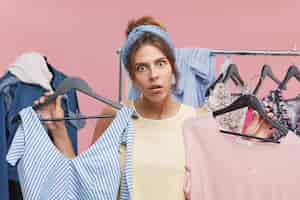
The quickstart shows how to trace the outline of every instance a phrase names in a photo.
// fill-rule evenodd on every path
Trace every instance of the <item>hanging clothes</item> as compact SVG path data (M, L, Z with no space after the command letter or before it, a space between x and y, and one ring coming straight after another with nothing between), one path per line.
M40 85L43 88L49 91L53 91L53 89L51 85L51 81L53 77L53 75L50 71L47 65L47 63L44 57L40 54L36 52L31 52L29 53L24 53L17 57L14 63L9 66L7 70L17 77L19 80L25 83L34 84Z
M175 50L175 54L177 67L179 74L179 80L177 89L174 92L174 96L181 102L188 105L195 107L200 107L204 104L206 91L211 84L213 83L216 77L215 66L215 56L212 55L210 49L200 48L180 48Z
M299 169L300 165L300 160L299 156L300 150L300 140L295 134L291 132L284 138L282 138L280 144L257 142L241 139L238 136L226 135L219 132L220 127L217 122L212 116L212 112L187 121L186 122L183 129L185 144L187 168L189 172L186 177L191 179L187 182L186 192L189 192L191 200L241 200L263 200L267 199L274 200L295 200L299 199L300 193L298 186L300 175Z
M1 79L0 77L0 113L2 113L0 120L0 132L1 130L0 139L1 144L0 147L0 190L1 198L4 200L8 200L9 198L9 191L11 190L15 191L13 195L20 196L19 188L15 182L8 182L8 167L5 161L5 157L7 152L8 146L7 142L8 134L6 127L7 122L6 118L6 114L10 107L12 103L14 94L13 93L10 87L20 81L16 78L16 77L9 74L5 74ZM18 199L17 197L13 199Z
M0 121L1 126L0 143L0 190L1 198L3 198L3 200L8 200L9 198L9 194L8 175L8 167L5 161L5 157L7 152L7 133L4 131L6 130L4 126L5 122L6 122L5 115L1 112L6 110L5 100L5 96L4 95L0 95L0 110L1 114ZM0 89L3 88L4 84L2 83L0 83Z
M300 126L299 124L300 120L300 101L296 99L287 101L283 98L282 90L274 90L269 92L268 96L267 96L262 99L263 104L266 110L273 113L273 118L276 120L281 122L285 127L294 132L298 135L300 134L299 130Z
M205 100L205 93L210 84L212 84L215 79L216 74L215 69L215 56L212 56L209 49L201 48L176 48L175 53L176 63L179 74L179 79L177 88L173 91L173 95L179 102L195 107L201 107ZM140 91L134 85L129 87L128 98L130 100L134 100L140 97Z
M7 155L7 160L12 166L17 165L23 195L24 199L37 200L55 199L64 200L72 199L77 200L115 200L117 197L121 175L120 171L119 156L119 147L126 131L131 130L131 117L134 110L124 107L118 111L114 120L99 139L87 150L73 159L66 158L55 146L52 142L33 109L29 107L22 110L20 114L22 122L14 138L11 146ZM126 134L133 134L128 132Z
M295 133L299 136L300 132L296 131L296 130L300 128L299 121L300 123L300 101L291 101L287 102L281 102L281 104L283 108L285 111L283 118L286 120L287 120L287 125L290 130L295 131Z
M2 145L0 145L0 154L1 158L0 163L0 185L4 187L0 187L1 199L6 200L8 199L7 178L16 182L18 182L18 177L16 167L7 166L7 162L5 160L5 156L20 122L21 121L12 121L13 117L16 116L19 111L28 106L32 105L34 100L38 99L46 90L37 84L31 84L25 83L20 80L14 75L8 71L4 76L0 78L0 111L1 115L0 124L1 139ZM63 99L62 104L66 116L77 116L80 112L76 94L74 90L67 93ZM84 121L77 120L75 121L66 122L66 126L75 152L77 152L77 130L84 126ZM63 73L57 70L48 63L46 64L53 75L51 82L51 87L55 90L66 77Z
M238 97L239 96L233 96L231 93L230 84L228 83L217 83L215 86L213 91L211 91L209 96L206 101L205 106L211 111L219 110L220 109L224 108L234 102ZM242 132L247 114L247 108L241 108L243 109L236 110L222 115L216 118L218 122L224 131L225 130L236 132ZM239 86L237 89L238 93L244 94L248 94L252 91L251 90L247 85L243 86Z

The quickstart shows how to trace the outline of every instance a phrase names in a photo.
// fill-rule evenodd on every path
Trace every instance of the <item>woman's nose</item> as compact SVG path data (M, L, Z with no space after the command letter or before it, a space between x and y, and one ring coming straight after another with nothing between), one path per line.
M158 70L153 67L152 66L150 73L150 78L151 80L155 80L158 79L159 75Z

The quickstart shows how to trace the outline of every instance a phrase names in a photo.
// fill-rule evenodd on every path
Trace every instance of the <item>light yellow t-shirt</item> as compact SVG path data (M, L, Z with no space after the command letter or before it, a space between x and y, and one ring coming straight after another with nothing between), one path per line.
M190 117L194 117L196 114L196 109L182 104L177 114L169 118L161 120L146 119L141 116L136 120L133 120L135 135L133 145L132 159L133 163L132 177L133 179L133 189L132 200L152 200L156 199L173 200L184 200L183 185L184 185L185 161L184 145L182 131L182 125L185 120ZM133 102L125 103L125 104L130 107L134 108ZM125 153L125 151L121 150L121 154ZM120 160L125 156L121 156Z

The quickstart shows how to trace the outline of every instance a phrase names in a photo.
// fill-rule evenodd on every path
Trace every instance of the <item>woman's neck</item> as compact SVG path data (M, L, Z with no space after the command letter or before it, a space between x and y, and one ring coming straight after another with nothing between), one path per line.
M135 107L138 113L143 117L151 119L163 119L168 118L173 116L179 111L180 105L178 102L174 101L170 95L167 97L162 101L158 103L159 102L153 102L143 97L139 99L134 102Z

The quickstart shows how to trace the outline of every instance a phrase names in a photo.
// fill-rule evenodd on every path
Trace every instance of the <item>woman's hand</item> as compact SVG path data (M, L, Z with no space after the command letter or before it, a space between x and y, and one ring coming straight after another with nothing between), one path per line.
M61 121L46 121L45 123L47 126L53 138L54 142L54 143L59 150L66 156L70 158L74 158L75 156L75 152L74 154L72 143L68 135L67 129L66 129L64 121L63 120ZM40 111L38 112L41 114L43 118L63 118L64 116L64 111L61 106L61 102L62 96L58 96L55 101L51 102L47 105L43 105ZM44 103L46 98L54 93L50 92L47 92L38 100L37 100L33 103L36 104Z
M42 109L38 111L44 119L51 118L63 118L64 116L64 111L61 106L61 102L62 96L58 96L55 101L53 101L46 105L44 105L40 108ZM46 121L43 123L45 123L51 133L51 135L55 138L62 136L65 136L66 131L66 127L65 126L64 121ZM46 98L53 94L53 92L46 92L41 98L33 102L35 103L33 104L39 104L44 103Z

